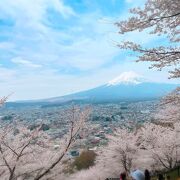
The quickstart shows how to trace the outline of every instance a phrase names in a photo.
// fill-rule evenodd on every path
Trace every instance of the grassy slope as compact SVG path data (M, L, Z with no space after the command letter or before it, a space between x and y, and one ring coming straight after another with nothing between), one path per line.
M178 172L178 168L172 170L164 173L162 174L166 177L167 176L170 176L170 179L173 180L180 180L180 166L179 168L179 175ZM154 180L158 179L157 178L157 176L155 176L151 179Z

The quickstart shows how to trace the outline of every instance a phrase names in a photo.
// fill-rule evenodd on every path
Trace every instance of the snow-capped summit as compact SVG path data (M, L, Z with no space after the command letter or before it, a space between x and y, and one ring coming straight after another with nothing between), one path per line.
M113 85L124 84L140 84L142 81L143 77L140 75L132 71L128 71L130 72L124 72L117 77L110 81L109 81L107 85L109 86Z
M158 99L166 95L176 88L176 87L180 85L176 84L159 83L151 82L149 81L138 74L132 71L128 72L124 72L119 76L112 80L107 84L102 85L92 89L71 94L64 96L56 97L43 100L39 100L39 105L43 105L45 107L52 106L60 104L76 102L74 103L98 103L127 102L136 101L153 100ZM23 102L21 106L24 106Z

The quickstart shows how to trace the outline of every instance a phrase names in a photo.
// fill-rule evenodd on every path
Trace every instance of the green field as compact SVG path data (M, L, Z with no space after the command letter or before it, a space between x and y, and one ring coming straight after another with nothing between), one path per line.
M178 167L174 169L173 170L162 173L166 179L167 176L170 176L170 180L175 180L179 179L180 180L180 167ZM157 178L157 176L155 176L151 179L154 180L158 179Z

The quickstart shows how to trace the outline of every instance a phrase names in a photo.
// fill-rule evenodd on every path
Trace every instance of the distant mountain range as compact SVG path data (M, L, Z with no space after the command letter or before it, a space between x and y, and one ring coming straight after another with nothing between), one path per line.
M29 101L19 102L20 104L23 103L27 103L31 104L38 103L43 105L44 106L55 105L73 102L82 103L101 103L110 102L131 101L135 101L152 100L160 98L166 95L177 87L179 85L175 84L159 83L149 82L145 81L142 77L133 72L125 72L119 76L108 83L104 85L88 90L68 95L35 101Z

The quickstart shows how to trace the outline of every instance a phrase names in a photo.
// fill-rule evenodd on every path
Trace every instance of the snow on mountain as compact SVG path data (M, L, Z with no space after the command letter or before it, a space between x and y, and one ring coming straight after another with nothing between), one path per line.
M43 104L41 105L48 104L46 105L69 103L73 102L80 103L97 103L112 102L133 101L138 101L151 100L158 99L166 95L176 88L179 84L174 84L160 83L150 82L138 74L132 71L128 72L125 72L121 74L117 77L106 84L95 88L84 91L82 91L64 96L57 97L40 100L39 99L39 104ZM33 101L34 103L38 103Z
M131 84L138 84L142 83L143 79L144 78L140 75L132 71L128 71L130 72L124 72L117 77L112 80L108 82L107 86L109 86L121 84L128 84L126 85Z

